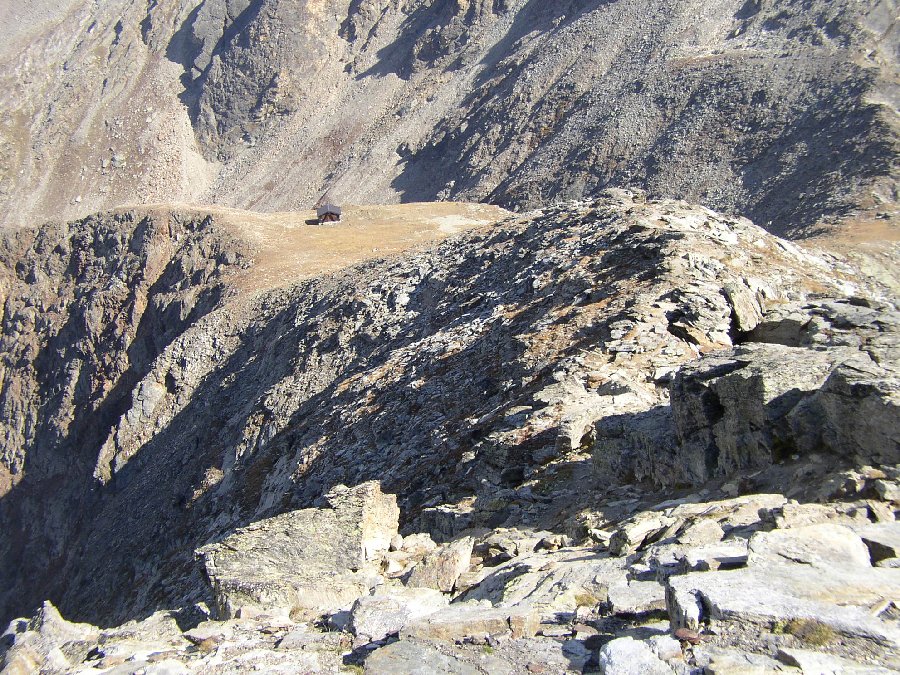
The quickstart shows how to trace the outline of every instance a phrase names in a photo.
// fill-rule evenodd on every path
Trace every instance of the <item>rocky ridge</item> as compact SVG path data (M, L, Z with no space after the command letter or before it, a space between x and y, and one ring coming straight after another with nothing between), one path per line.
M900 319L889 292L836 254L782 241L750 223L681 202L648 200L641 193L612 191L595 200L550 207L456 236L443 244L280 287L258 289L241 282L260 263L252 248L213 218L117 215L15 235L5 242L11 273L4 281L4 421L6 488L0 507L3 531L3 611L8 618L41 607L32 618L13 619L1 642L3 672L183 672L306 671L433 672L759 672L888 672L898 648L897 508L900 504L897 355ZM70 245L90 233L91 245Z

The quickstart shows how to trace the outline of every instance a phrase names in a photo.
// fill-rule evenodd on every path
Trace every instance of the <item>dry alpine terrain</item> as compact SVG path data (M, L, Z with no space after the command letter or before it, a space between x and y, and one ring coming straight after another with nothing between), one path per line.
M890 0L570 0L113 0L91 3L0 0L0 567L0 674L343 673L450 675L599 672L608 675L900 673L900 277L897 206L898 4ZM313 207L327 198L344 206L340 222L318 224Z
M486 201L509 208L531 208L564 199L582 199L606 187L639 187L654 197L682 198L746 217L775 233L804 234L856 217L869 221L894 215L896 198L898 27L895 0L444 0L114 0L92 3L5 0L0 10L5 31L0 64L0 222L23 226L46 218L71 218L130 202L196 201L266 211L304 209L329 191L335 199L359 204L441 200Z

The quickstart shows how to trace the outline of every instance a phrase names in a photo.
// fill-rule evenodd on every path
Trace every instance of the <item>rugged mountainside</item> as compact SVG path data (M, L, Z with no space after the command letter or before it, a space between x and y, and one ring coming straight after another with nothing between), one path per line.
M898 436L897 333L900 321L886 290L835 253L797 247L745 221L675 201L649 201L640 193L609 191L597 199L546 208L457 235L440 244L296 282L253 284L271 262L251 228L234 227L238 214L124 210L5 237L2 414L4 442L0 553L3 619L30 612L49 599L33 620L14 620L0 645L8 672L149 669L241 672L249 668L332 671L363 661L370 672L408 672L412 664L438 659L447 672L517 672L543 661L555 672L630 660L635 649L659 672L697 672L717 659L820 658L895 668L897 574ZM768 587L780 599L759 607L733 589ZM146 619L105 631L62 621L55 606L69 619L108 626ZM656 622L664 612L681 638L657 646L670 627ZM317 632L322 620L338 632Z
M0 96L0 629L0 675L75 673L153 674L266 672L702 674L706 673L900 673L900 268L897 264L898 6L894 0L291 0L26 0L1 5ZM326 197L345 205L342 222L318 224L309 208Z
M2 10L12 29L5 49L0 49L0 83L15 95L0 100L0 222L22 226L48 218L72 218L128 202L194 201L266 210L306 208L327 193L342 202L365 203L444 199L485 201L519 209L594 195L604 187L642 187L655 197L682 198L748 217L771 231L798 235L835 221L858 225L894 215L896 198L897 108L897 26L894 0L729 0L712 3L696 0L572 0L548 3L531 0L302 0L171 0L56 3L28 0Z

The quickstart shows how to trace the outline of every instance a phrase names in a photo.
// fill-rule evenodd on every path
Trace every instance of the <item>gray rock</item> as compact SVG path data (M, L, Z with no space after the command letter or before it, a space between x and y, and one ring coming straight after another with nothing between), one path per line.
M786 417L804 396L816 391L824 383L836 360L836 355L811 350L773 345L750 344L740 347L728 355L707 357L680 371L673 381L670 393L683 473L691 482L700 483L716 476L724 476L765 466L784 458L785 449L797 445L786 426Z
M412 621L433 613L447 606L449 599L438 591L427 588L379 588L374 595L360 598L353 605L348 629L359 639L375 641L398 632Z
M769 563L798 563L815 567L826 567L840 570L850 567L865 569L872 566L869 550L863 540L847 526L826 523L769 532L756 532L749 541L749 564L763 566Z
M427 554L423 560L412 571L407 581L407 586L430 588L449 593L453 591L457 581L461 575L468 570L470 564L474 541L472 537L465 537L443 546Z
M643 513L627 521L615 530L609 542L609 550L613 555L622 556L635 552L647 543L651 542L678 523L676 519L653 513Z
M694 573L668 578L667 604L673 626L697 629L703 620L770 625L795 619L820 622L848 640L867 641L879 645L878 649L896 649L900 642L900 631L889 622L871 614L868 608L888 601L900 591L900 571L890 569L851 567L837 569L796 564L776 564L729 571Z
M874 565L886 559L900 557L900 522L894 521L893 522L875 523L860 525L855 525L851 528L861 539L868 548L871 560Z
M540 618L537 610L531 607L517 607L505 608L473 603L454 604L411 622L400 632L401 638L407 637L450 641L498 635L509 635L514 638L531 637L537 635L540 629Z
M786 647L779 647L777 654L777 660L785 664L799 668L803 674L832 675L886 675L897 671L870 664L862 664L841 657L805 649Z
M600 671L606 675L671 675L674 671L665 662L661 660L650 646L644 642L628 637L613 639L602 647L599 654Z
M665 592L665 587L656 581L637 581L631 580L626 582L611 584L608 589L608 603L611 613L619 615L640 615L650 612L665 611L666 607Z
M437 648L423 641L403 639L392 644L374 651L365 661L365 672L374 675L480 675L480 670L452 656L441 653Z
M399 513L394 496L381 493L378 482L369 482L352 489L340 487L330 493L331 508L294 511L258 522L233 534L222 542L198 549L197 555L202 559L215 596L219 614L225 618L232 617L243 605L265 609L296 609L319 614L333 612L368 592L381 560L397 530Z

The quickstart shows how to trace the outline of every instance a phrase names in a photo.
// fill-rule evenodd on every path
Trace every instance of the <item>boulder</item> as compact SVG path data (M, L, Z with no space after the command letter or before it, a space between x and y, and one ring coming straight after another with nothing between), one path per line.
M368 482L351 489L340 485L327 496L330 508L298 510L260 521L239 530L222 541L199 549L196 554L202 561L214 595L220 618L232 618L240 607L247 606L263 609L293 609L313 615L333 612L352 603L355 599L368 593L379 573L381 561L398 529L399 512L394 495L383 494L377 482Z
M470 565L474 540L470 537L465 537L443 546L429 553L412 571L407 581L407 586L430 588L449 593L453 591L460 575L467 571Z
M403 588L389 587L380 589L373 595L359 598L354 604L350 616L349 629L358 640L376 641L393 634L397 633L413 620L429 615L447 606L448 598L438 591L427 588Z
M600 672L606 675L673 675L674 670L658 657L651 646L644 642L628 637L622 637L610 641L601 648L599 655Z
M709 356L680 370L671 384L670 395L677 439L681 473L684 481L699 484L717 476L725 476L769 465L784 458L795 446L785 418L802 399L822 386L839 357L832 353L767 344L748 344L719 356Z
M676 443L673 458L660 460L674 470L669 480L698 484L719 476L728 476L780 462L794 454L828 453L857 461L891 465L900 461L900 375L890 358L883 358L877 350L859 351L858 346L820 346L815 349L774 344L747 343L726 353L708 356L681 369L671 383L670 394Z
M866 569L872 566L869 550L861 538L847 526L826 523L768 532L756 532L749 541L749 565L762 565L768 563L799 563L816 567L826 567L839 570L851 567Z
M841 456L878 464L895 464L900 462L900 374L890 360L877 362L864 351L839 364L829 375L822 387L793 410L789 418L793 440L800 452L817 452L824 448Z

